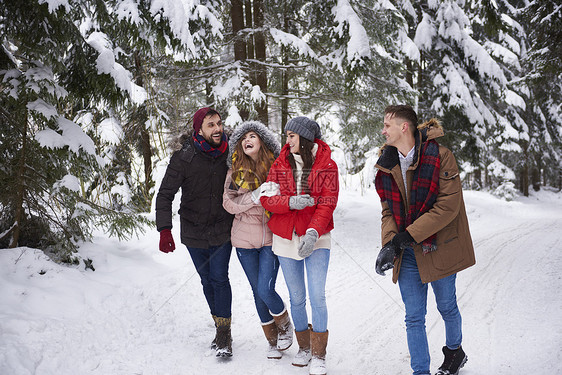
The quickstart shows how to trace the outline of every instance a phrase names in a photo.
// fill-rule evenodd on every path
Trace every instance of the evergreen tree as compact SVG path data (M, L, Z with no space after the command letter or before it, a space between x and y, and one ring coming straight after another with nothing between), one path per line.
M0 246L27 245L52 250L63 260L72 261L77 242L89 239L92 228L98 226L116 236L128 236L147 220L135 214L134 184L131 180L132 156L135 144L125 143L139 137L141 154L144 158L144 184L141 189L144 195L150 187L151 152L147 147L146 89L144 89L142 56L152 56L158 51L187 56L205 55L206 42L202 36L207 29L210 35L216 35L215 17L210 9L214 2L191 4L191 8L173 1L104 1L87 0L66 2L27 0L0 3L0 33L2 44L0 55L1 83L0 108L1 138L0 154L6 162L0 172L0 204L2 215L0 219Z
M529 168L531 172L530 179L534 189L538 190L541 184L547 182L562 189L562 41L562 7L554 1L538 0L523 4L521 15L521 24L525 25L528 45L528 52L524 60L524 68L526 72L526 82L530 89L526 115L533 130L534 137L530 140L528 150ZM524 192L529 180L521 180L521 186Z
M480 174L490 162L490 150L496 147L494 143L495 137L501 130L497 127L498 115L494 105L501 99L507 84L505 74L474 34L471 20L477 19L473 5L475 1L430 0L415 3L407 1L403 2L402 8L409 25L410 35L421 52L419 60L406 62L411 68L412 83L419 93L418 114L421 119L437 117L443 121L446 131L446 135L442 142L454 149L460 165L466 162ZM486 182L477 177L480 186Z

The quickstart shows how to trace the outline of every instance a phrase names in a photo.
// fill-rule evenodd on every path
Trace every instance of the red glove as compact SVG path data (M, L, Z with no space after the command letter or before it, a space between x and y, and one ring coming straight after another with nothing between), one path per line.
M165 253L173 252L175 249L175 245L171 231L171 229L164 229L160 231L160 235L159 250Z

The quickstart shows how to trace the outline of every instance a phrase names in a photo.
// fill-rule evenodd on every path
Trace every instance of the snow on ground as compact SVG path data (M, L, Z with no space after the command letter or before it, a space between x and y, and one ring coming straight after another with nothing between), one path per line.
M99 234L92 243L81 245L80 256L93 259L94 271L59 265L51 261L38 250L28 248L0 249L0 375L47 375L106 374L110 375L261 374L308 374L308 370L291 366L290 362L297 349L295 344L281 360L266 360L265 355L266 344L253 303L249 286L234 252L230 270L233 292L233 359L217 360L208 346L214 335L214 327L203 296L199 280L185 248L181 246L172 254L158 252L158 234L153 230L137 239L122 243ZM562 194L544 190L508 203L483 192L467 191L465 197L477 258L477 265L460 273L457 282L457 292L464 325L464 348L470 359L461 374L468 375L548 373L562 373L562 296L561 292ZM382 277L374 274L373 265L380 248L380 204L375 192L342 191L336 214L327 290L330 332L327 358L329 374L410 374L402 304L397 286L392 283L389 275ZM444 329L430 291L427 322L433 372L442 362L441 348L444 341ZM288 303L288 295L281 272L277 289ZM179 245L179 233L177 224L173 232Z

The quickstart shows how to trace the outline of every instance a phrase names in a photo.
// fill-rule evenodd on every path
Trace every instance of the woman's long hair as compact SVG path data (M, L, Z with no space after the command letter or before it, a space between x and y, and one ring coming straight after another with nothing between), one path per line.
M247 182L250 190L254 190L266 181L268 174L272 164L275 159L272 151L268 149L264 142L258 134L254 132L257 136L260 142L260 149L258 152L257 160L255 161L249 156L244 153L242 142L244 136L240 137L235 147L235 151L236 157L232 164L233 174L233 181L237 178L246 182Z
M301 180L300 190L302 193L309 194L310 190L308 184L308 179L310 175L312 167L314 163L314 156L312 152L315 143L304 138L299 135L299 154L301 155L303 162L303 167L302 171ZM288 161L290 165L293 172L293 176L295 180L295 185L297 184L298 174L295 159L292 153L289 153L288 157Z

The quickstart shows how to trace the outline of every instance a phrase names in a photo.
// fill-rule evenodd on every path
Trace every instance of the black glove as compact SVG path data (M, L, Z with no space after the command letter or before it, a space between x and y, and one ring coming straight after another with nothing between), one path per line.
M391 241L394 246L398 249L404 250L407 247L412 247L415 242L415 241L412 237L406 230L395 235Z
M383 247L379 253L375 265L375 270L377 274L384 276L386 271L394 267L394 262L395 258L399 256L401 251L395 247L391 240L385 245Z

